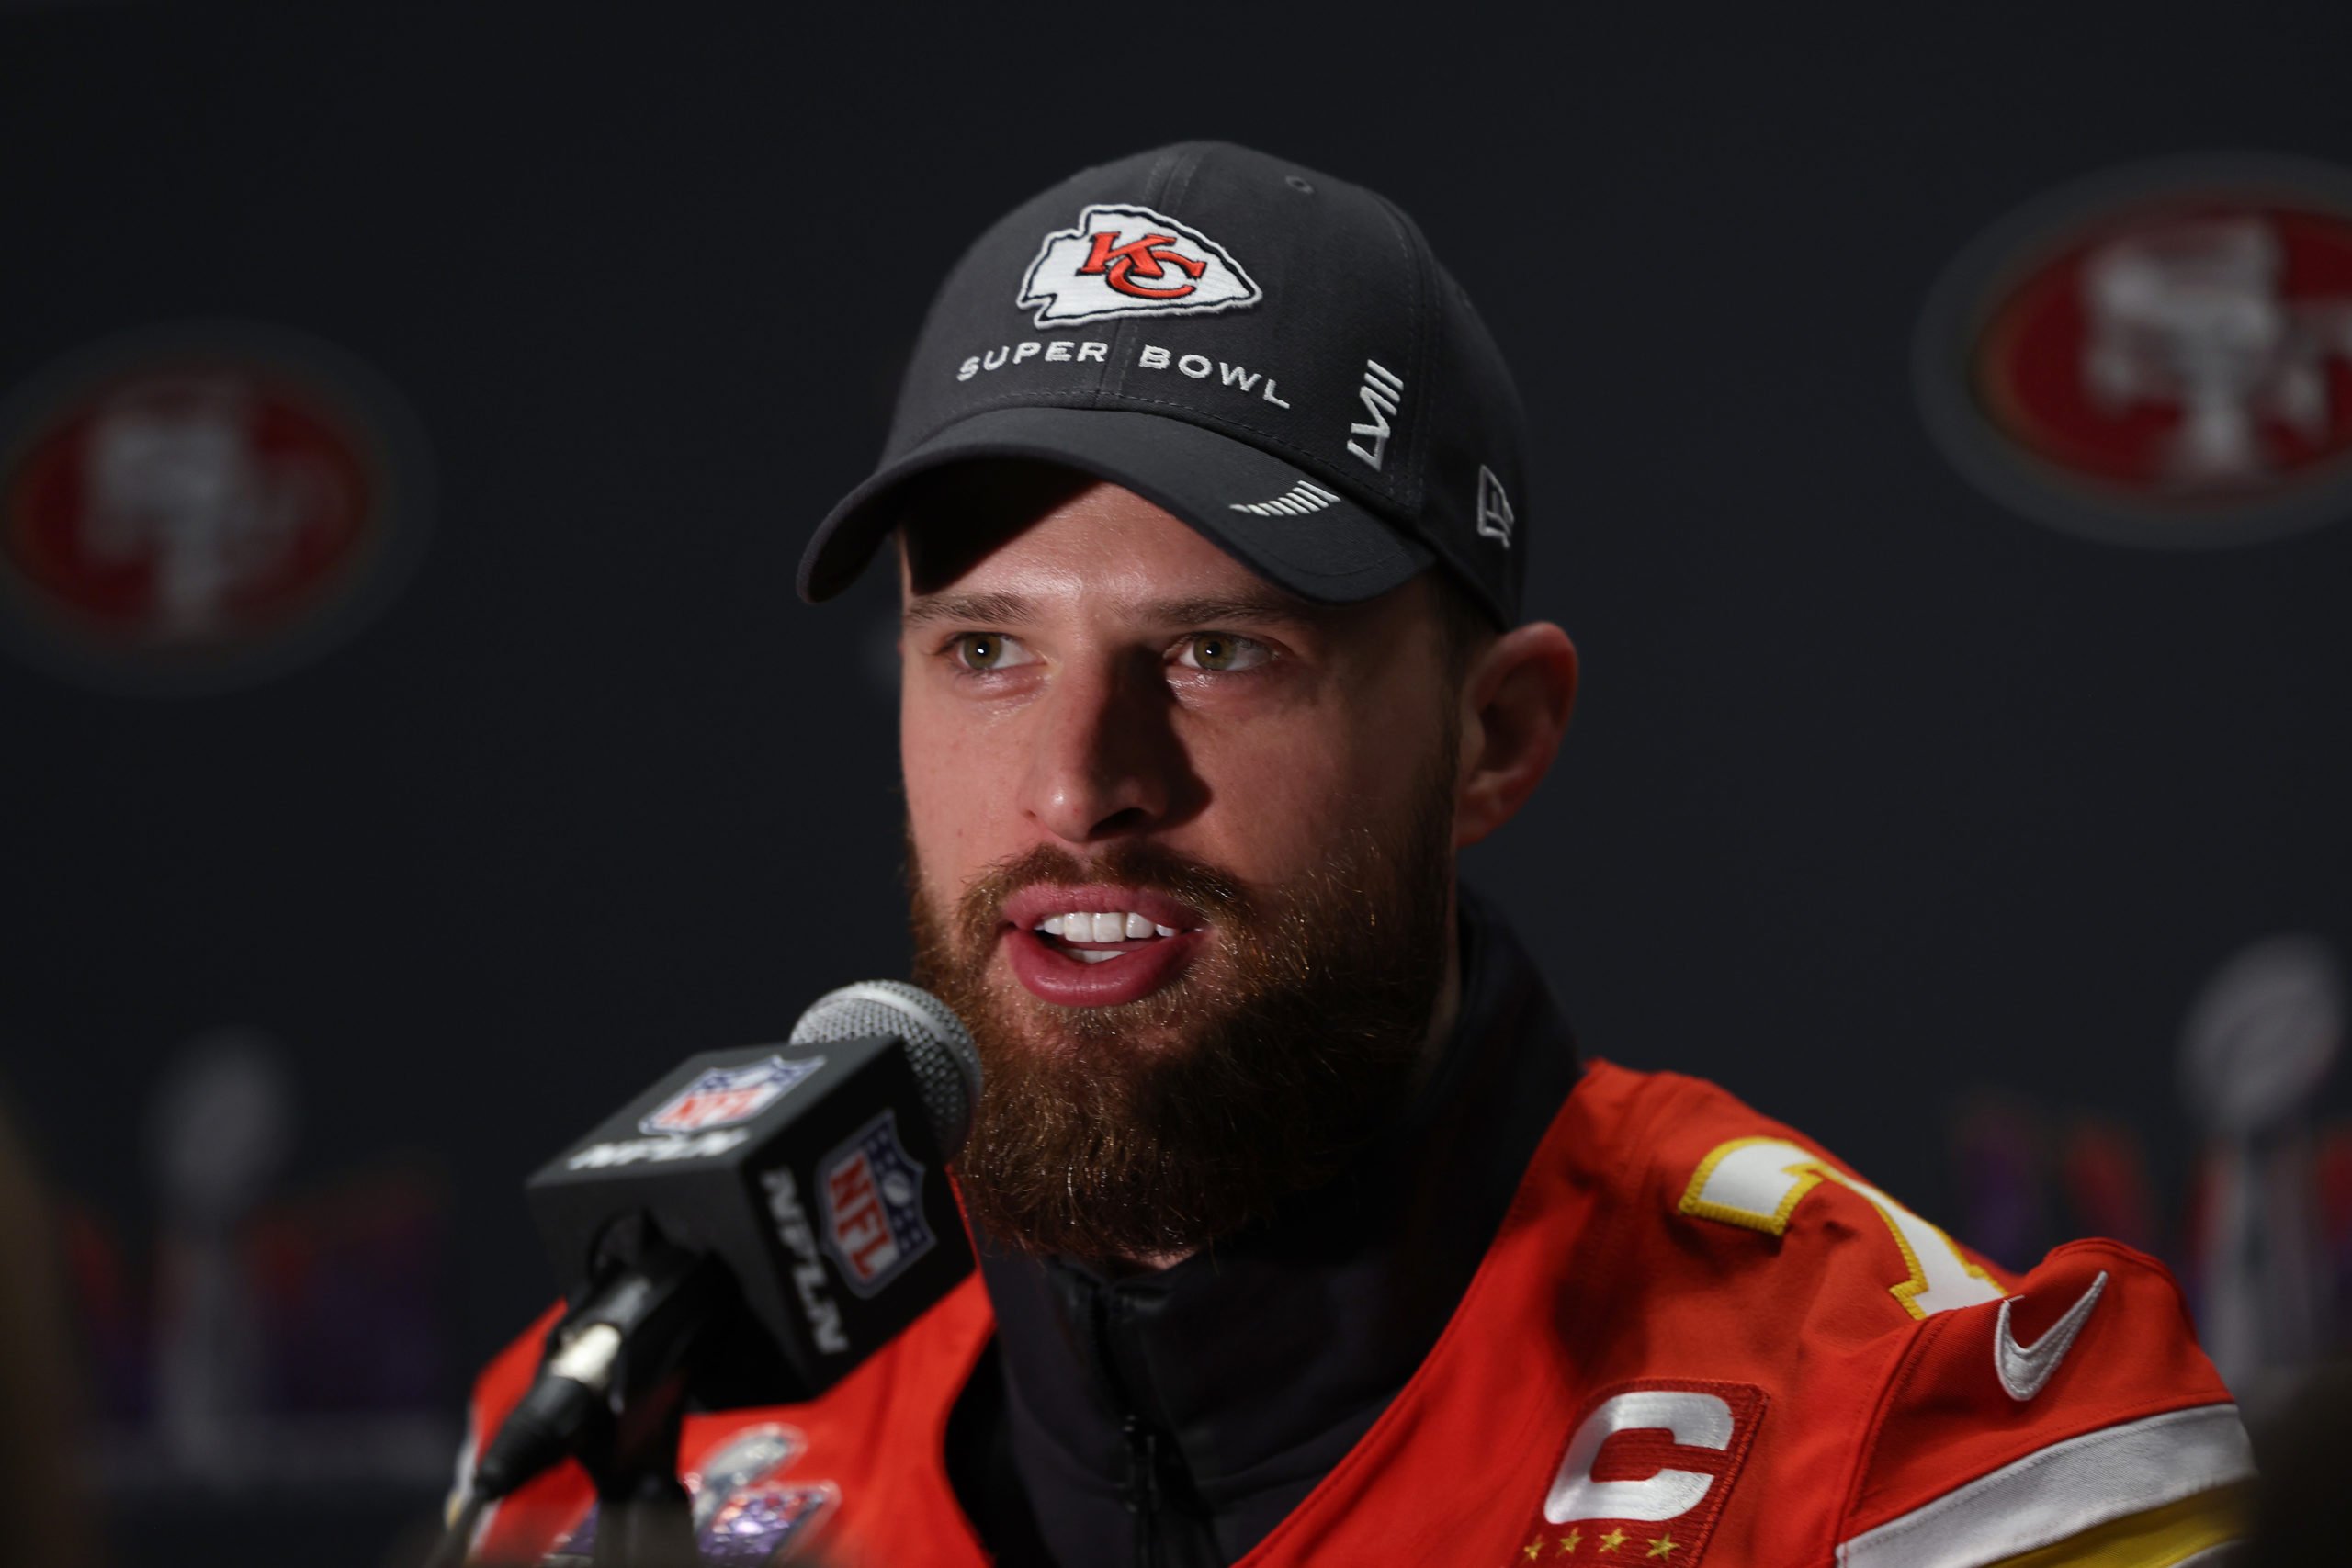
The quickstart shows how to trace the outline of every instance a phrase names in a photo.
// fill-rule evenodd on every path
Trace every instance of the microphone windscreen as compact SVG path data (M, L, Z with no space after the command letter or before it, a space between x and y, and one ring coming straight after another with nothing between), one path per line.
M969 1129L972 1107L979 1091L982 1072L972 1037L959 1018L940 999L912 985L890 979L852 983L824 995L808 1009L790 1033L789 1043L805 1046L874 1035L894 1035L904 1043L939 1148L951 1161L959 1154Z

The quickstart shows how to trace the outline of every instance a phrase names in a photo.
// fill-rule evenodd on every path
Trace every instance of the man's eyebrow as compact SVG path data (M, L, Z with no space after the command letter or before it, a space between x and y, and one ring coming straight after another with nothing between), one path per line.
M1321 619L1320 607L1287 594L1268 591L1148 602L1135 607L1135 615L1156 625L1206 627L1233 623L1310 624ZM1017 625L1033 618L1036 611L1031 599L1009 593L944 593L911 598L902 612L902 625L910 627L947 623L984 626Z
M911 599L902 611L902 625L909 626L957 622L986 625L1013 623L1026 619L1031 614L1031 604L1020 596L1001 593L926 595Z
M1155 622L1190 626L1214 626L1222 623L1272 622L1294 625L1310 624L1320 619L1319 607L1287 594L1272 591L1153 602L1145 607L1145 614Z

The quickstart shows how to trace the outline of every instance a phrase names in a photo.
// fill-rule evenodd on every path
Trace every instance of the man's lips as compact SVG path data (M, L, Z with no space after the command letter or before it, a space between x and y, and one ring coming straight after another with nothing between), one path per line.
M1179 901L1148 890L1107 885L1032 885L1006 900L1000 940L1015 977L1040 1000L1069 1007L1113 1006L1142 998L1163 987L1188 968L1207 938L1202 913ZM1039 930L1047 919L1075 914L1137 915L1156 927L1155 934L1133 940L1096 941L1091 936L1054 936ZM1096 962L1074 956L1080 952L1112 954ZM1171 930L1174 935L1157 935L1157 929Z

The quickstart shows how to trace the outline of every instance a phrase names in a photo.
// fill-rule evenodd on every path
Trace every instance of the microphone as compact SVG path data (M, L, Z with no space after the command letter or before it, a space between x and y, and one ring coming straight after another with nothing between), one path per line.
M717 1409L806 1401L831 1386L957 1284L974 1264L944 1165L961 1151L980 1083L979 1063L967 1031L944 1003L910 984L872 980L837 988L812 1004L783 1043L702 1053L686 1059L528 1179L526 1197L571 1309L550 1332L539 1377L481 1454L469 1492L479 1503L504 1495L560 1459L593 1447L641 1451L686 1403Z

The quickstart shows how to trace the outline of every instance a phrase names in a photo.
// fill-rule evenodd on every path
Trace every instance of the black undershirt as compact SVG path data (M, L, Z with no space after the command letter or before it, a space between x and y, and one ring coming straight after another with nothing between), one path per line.
M947 1468L962 1506L1002 1568L1220 1568L1240 1558L1295 1507L1368 1429L1433 1347L1489 1246L1533 1150L1578 1074L1574 1043L1546 985L1495 913L1465 891L1462 900L1463 1003L1456 1030L1431 1080L1405 1119L1325 1188L1287 1201L1272 1217L1167 1270L1111 1280L1069 1259L1028 1258L980 1242L980 1261L999 1332L950 1416Z

